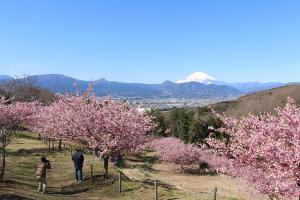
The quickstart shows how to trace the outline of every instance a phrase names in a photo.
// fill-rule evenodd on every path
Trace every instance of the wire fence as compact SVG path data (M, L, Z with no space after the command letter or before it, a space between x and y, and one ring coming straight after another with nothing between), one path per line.
M153 198L154 200L158 200L159 198L159 185L162 186L160 182L157 180L151 180L152 183L154 187L153 188ZM95 175L94 170L93 164L88 158L86 161L86 165L88 165L90 169L89 172L90 170L90 183L93 184L95 183L94 176ZM217 187L211 191L206 193L207 195L207 196L206 200L217 200L217 191L218 191ZM118 177L118 192L121 193L122 193L123 188L122 187L122 177L125 175L120 171L119 170ZM66 148L66 144L64 142L62 146L63 146L62 151L63 149L64 154L66 154L66 151L70 151L70 152L72 156L73 149L71 144L69 148ZM94 158L97 157L97 152L93 151L89 152L87 152L94 156ZM203 193L199 194L195 193L195 194L199 195L199 199L200 199L200 195L202 195L202 197L201 199L203 199ZM50 140L49 143L45 142L45 143L48 147L49 144L49 150L50 148ZM53 146L55 145L53 144L52 144Z

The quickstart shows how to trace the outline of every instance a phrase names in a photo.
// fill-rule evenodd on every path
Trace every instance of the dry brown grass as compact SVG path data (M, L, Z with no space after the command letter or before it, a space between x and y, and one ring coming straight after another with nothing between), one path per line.
M224 111L228 114L232 116L239 117L244 115L248 115L249 113L253 114L257 114L265 112L274 112L274 108L279 106L281 107L285 105L287 101L287 97L291 97L295 100L297 105L300 106L300 84L295 84L293 85L285 86L256 93L244 96L235 101L224 102L218 103L212 106L215 110L220 111Z
M127 161L128 166L136 166L133 168L127 168L122 170L128 177L139 180L146 179L150 177L161 181L178 189L187 193L191 198L195 199L204 200L208 199L215 187L219 188L217 194L219 200L264 200L269 198L265 198L256 196L255 197L247 191L245 186L241 184L238 180L224 175L196 175L184 173L180 173L180 167L174 164L158 161L153 162L150 170L139 170L139 165L143 165L143 159L139 160L137 159L135 160ZM154 153L145 153L149 159L149 155L154 156Z

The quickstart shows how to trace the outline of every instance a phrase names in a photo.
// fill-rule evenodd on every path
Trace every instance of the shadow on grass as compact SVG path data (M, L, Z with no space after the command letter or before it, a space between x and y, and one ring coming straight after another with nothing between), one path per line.
M171 190L175 190L176 188L172 185L165 183L161 181L157 180L158 187L159 186L163 188ZM153 186L155 185L155 180L151 179L145 179L147 180L143 180L142 183Z
M94 182L106 180L104 178L104 174L99 174L97 175L93 175L93 180ZM89 180L90 180L90 176L89 178L86 179Z
M39 139L37 135L32 135L32 133L24 132L17 132L14 136L18 138L28 139L31 140L41 141L41 139Z
M141 155L135 155L128 157L125 158L129 161L136 162L147 162L151 164L152 164L159 160L160 159L156 156L151 156L143 154L139 154Z
M134 188L134 189L130 189L122 190L122 192L130 192L135 190L135 189L139 189L138 188Z
M140 189L142 187L134 187L136 188L123 189L122 192L130 192Z
M6 194L4 195L0 195L0 199L3 200L33 200L33 199L26 197L21 196L12 194Z
M86 192L90 190L88 187L88 183L83 183L83 185L67 185L63 187L48 187L49 190L48 190L47 194L55 194L68 195L72 195ZM10 187L10 188L15 185L16 186L22 186L22 188L28 190L28 189L33 190L35 190L37 186L38 185L23 182L15 180L7 180L3 182L0 182L5 185L0 185L0 187L7 186L5 187ZM11 199L23 199L23 198L15 198L13 195ZM0 195L0 199L6 199L1 197ZM10 195L9 195L7 196L12 196ZM7 199L9 199L8 197Z
M60 189L60 191L48 191L47 194L52 194L57 195L55 194L68 195L72 195L86 192L90 190L89 188L73 188L68 187L64 188L51 188L54 189Z
M12 180L6 180L0 183L3 183L9 186L10 185L18 185L24 187L26 187L34 189L36 186L34 183L30 183L22 181Z
M49 150L47 149L49 148L39 148L25 149L21 148L16 151L10 152L8 152L8 155L13 156L43 156L47 154L50 155L48 154L53 154L53 151Z
M183 171L187 174L189 174L199 176L218 176L218 173L214 170L208 170L208 171L196 169L190 168L186 169Z

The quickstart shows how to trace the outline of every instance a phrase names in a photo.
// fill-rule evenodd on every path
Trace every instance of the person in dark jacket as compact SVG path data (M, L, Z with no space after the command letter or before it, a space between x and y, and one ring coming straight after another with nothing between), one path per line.
M78 181L82 182L83 180L83 176L82 167L83 169L84 155L83 157L82 152L81 154L77 148L72 155L72 159L74 164L75 172L76 181Z
M38 190L39 192L42 188L42 193L44 193L46 189L47 183L46 179L47 169L51 169L51 166L49 160L47 160L44 156L43 158L42 156L41 161L38 166L36 173L36 179L37 179L39 184L38 186Z

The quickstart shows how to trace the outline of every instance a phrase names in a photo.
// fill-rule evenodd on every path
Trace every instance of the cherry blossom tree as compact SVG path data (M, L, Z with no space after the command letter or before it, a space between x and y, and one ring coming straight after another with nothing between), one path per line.
M105 177L108 173L108 158L117 154L121 155L131 151L137 150L152 138L148 135L156 126L153 121L152 118L145 113L141 113L136 109L123 102L114 101L108 98L100 99L88 93L80 95L67 95L59 96L58 100L40 112L38 118L39 120L33 128L34 130L43 134L48 137L57 138L78 139L87 142L89 148L100 150L101 155L104 159Z
M9 145L16 130L22 126L31 125L34 120L34 115L37 111L38 105L36 102L27 102L19 103L21 102L13 103L9 103L4 100L4 98L1 98L0 103L0 140L2 160L1 165L0 181L3 180L4 174L5 174L6 160L6 147Z
M228 134L229 139L221 141L212 137L208 139L209 145L214 148L215 152L216 160L221 156L224 162L215 162L217 168L222 172L242 179L246 181L253 187L260 192L267 195L272 199L290 199L299 196L299 188L298 184L300 179L300 108L296 107L292 99L288 97L288 101L284 108L276 108L277 115L266 113L257 116L251 115L237 119L215 113L217 117L223 121L225 127L216 130L219 132Z
M162 137L164 138L155 139L151 144L152 148L157 152L159 156L162 160L181 165L180 166L180 171L183 172L183 166L186 165L190 165L204 160L202 149L199 148L191 144L186 144L181 140L177 138L171 137Z

